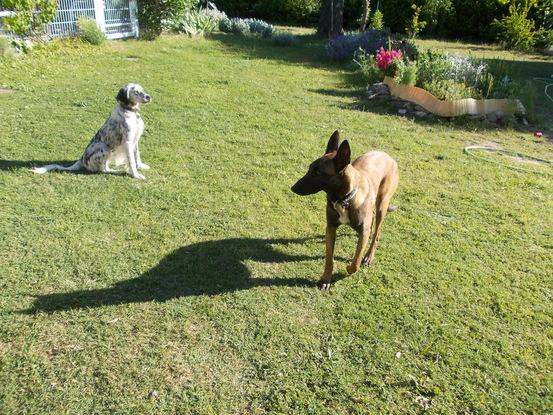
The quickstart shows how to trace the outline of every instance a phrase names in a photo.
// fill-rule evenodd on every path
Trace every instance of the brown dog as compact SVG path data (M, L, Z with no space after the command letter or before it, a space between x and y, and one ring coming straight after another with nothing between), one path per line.
M322 290L329 290L333 271L333 257L337 227L341 224L349 224L359 235L356 251L352 263L346 268L349 274L358 271L361 265L369 265L373 260L384 218L388 210L390 201L398 185L399 179L399 172L397 164L388 154L380 151L372 151L364 154L350 164L351 154L348 141L340 142L339 132L335 131L328 142L325 154L310 164L307 174L294 184L292 191L299 195L307 195L316 193L322 190L327 193L327 202L326 253L324 273L319 285ZM373 210L376 210L374 230L370 247L366 254L362 257L370 238L373 219Z

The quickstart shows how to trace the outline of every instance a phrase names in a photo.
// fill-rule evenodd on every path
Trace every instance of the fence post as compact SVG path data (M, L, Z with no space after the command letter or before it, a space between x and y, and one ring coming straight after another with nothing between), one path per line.
M95 19L98 26L105 34L106 31L105 20L104 5L104 1L102 0L94 0L94 5Z

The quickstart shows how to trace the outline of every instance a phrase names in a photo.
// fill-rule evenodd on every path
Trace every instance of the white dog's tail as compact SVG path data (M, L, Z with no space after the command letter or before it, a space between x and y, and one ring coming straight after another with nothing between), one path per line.
M38 174L43 174L53 170L72 171L76 171L81 169L81 160L77 160L74 164L71 165L66 167L61 165L56 164L52 164L41 167L37 167L31 170L34 172Z

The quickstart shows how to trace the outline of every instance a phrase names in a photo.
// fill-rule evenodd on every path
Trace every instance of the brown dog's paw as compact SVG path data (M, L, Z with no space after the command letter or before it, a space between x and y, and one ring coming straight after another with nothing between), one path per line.
M362 265L365 266L369 266L371 264L372 260L372 257L371 259L368 255L364 257L362 261Z
M354 265L355 264L351 264L347 266L346 269L348 273L348 274L352 274L358 271L359 269L360 268Z
M331 286L331 282L330 279L321 279L318 284L318 288L322 291L329 291Z

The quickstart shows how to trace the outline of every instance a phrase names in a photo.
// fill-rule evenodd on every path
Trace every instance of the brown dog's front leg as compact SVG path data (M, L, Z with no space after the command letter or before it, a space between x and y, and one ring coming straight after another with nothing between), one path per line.
M360 269L362 258L363 252L365 251L370 235L370 221L369 223L369 227L363 225L363 229L359 233L359 237L357 245L355 254L351 264L346 268L348 273L351 274L356 272Z
M319 288L324 291L329 290L331 282L333 271L333 258L336 236L336 227L327 224L326 231L326 240L325 267L323 275L319 283Z

